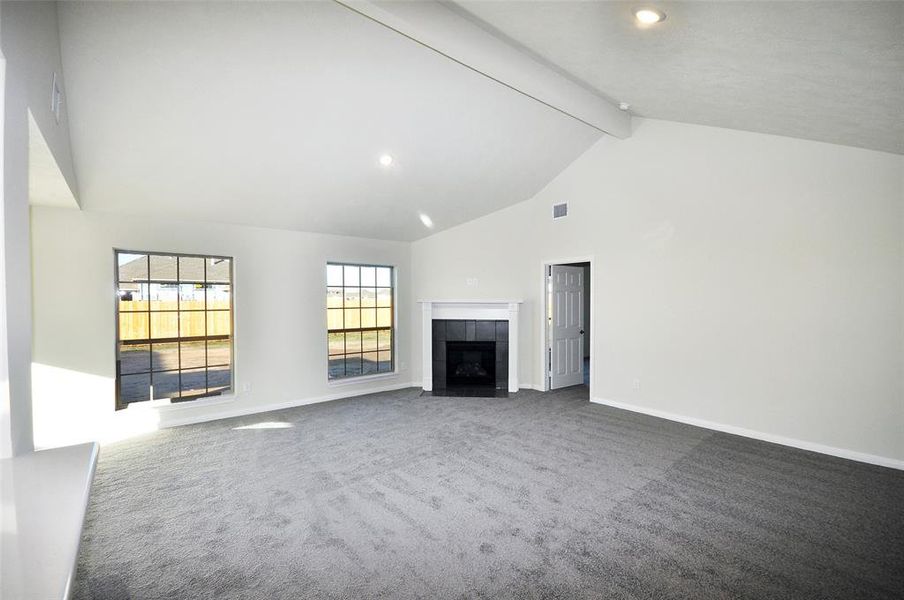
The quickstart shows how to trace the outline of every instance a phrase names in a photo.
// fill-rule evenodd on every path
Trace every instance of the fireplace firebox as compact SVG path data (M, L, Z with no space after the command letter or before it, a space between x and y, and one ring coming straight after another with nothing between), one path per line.
M495 341L446 341L446 388L467 387L484 387L495 388L496 384L496 345Z

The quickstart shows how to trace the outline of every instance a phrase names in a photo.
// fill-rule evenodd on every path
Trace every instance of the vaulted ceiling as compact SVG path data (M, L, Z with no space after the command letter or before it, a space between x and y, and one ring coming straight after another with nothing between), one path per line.
M614 101L630 103L634 115L788 136L904 154L904 2L850 1L696 1L692 2L546 1L523 2L475 0L456 0L456 5L483 24ZM632 12L640 6L650 6L666 12L666 20L652 27L638 27Z
M59 21L71 140L82 209L241 224L411 241L530 198L604 134L586 121L458 62L352 8L369 3L346 0L339 2L60 2ZM630 103L633 115L740 129L904 153L904 2L653 2L668 18L654 27L639 28L632 15L637 2L541 2L461 0L443 6L541 63L586 95L577 104L593 109L593 100ZM406 3L376 1L370 10L396 9ZM383 153L394 157L390 169L378 164ZM424 213L436 224L431 231L419 220Z
M418 217L424 212L440 230L531 197L602 135L598 130L496 82L334 2L270 3L126 3L64 2L58 7L71 136L83 209L191 219L410 241L430 233ZM386 152L394 158L391 168L382 168L377 159Z

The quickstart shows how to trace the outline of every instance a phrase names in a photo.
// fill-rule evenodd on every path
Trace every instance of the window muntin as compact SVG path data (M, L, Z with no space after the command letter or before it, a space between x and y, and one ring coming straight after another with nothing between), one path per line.
M328 376L330 380L389 372L394 370L393 340L394 336L394 311L393 266L372 265L327 263L327 298Z
M226 257L122 251L116 250L115 257L117 288L116 315L116 408L123 408L134 402L162 399L182 401L221 394L232 390L233 322L232 297L232 258Z

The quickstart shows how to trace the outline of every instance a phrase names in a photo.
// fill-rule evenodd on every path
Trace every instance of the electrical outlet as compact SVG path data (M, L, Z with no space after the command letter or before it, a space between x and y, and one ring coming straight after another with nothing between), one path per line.
M252 384L249 382L245 382L242 387L242 391L245 392L251 392L252 390Z
M639 392L641 388L641 381L639 378L635 378L632 383L632 387L635 392Z
M479 280L476 278L467 278L466 281L466 285L469 287L477 287L479 284Z
M406 370L407 368L407 363L403 362L401 362L399 366L399 370L402 371Z

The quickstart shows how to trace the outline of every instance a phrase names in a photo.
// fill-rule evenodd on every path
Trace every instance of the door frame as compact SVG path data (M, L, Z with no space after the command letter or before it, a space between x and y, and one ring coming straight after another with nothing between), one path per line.
M547 272L549 267L553 265L563 265L575 263L589 263L591 276L590 287L590 328L585 323L585 331L589 332L591 353L589 364L590 371L589 376L589 397L593 399L594 381L594 364L595 360L594 331L596 321L594 311L595 286L597 277L594 272L594 259L593 255L542 260L542 268L541 287L542 309L539 316L540 322L541 341L539 356L540 373L542 374L539 390L545 392L550 391L550 379L547 359L550 348L549 328L547 318L549 307L549 297L547 287Z

